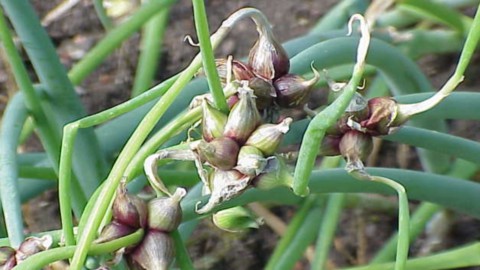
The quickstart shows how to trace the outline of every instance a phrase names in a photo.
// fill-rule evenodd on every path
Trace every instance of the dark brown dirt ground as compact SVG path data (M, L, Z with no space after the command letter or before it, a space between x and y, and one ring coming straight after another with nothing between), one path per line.
M199 269L262 269L276 244L278 237L269 227L265 226L245 234L237 235L221 232L208 222L204 222L194 234L190 251ZM390 212L358 207L344 211L334 245L331 262L339 266L355 264L366 260L374 253L396 228L396 215ZM211 30L215 29L226 16L241 7L250 6L256 7L263 11L274 26L275 32L279 40L283 42L306 33L315 22L336 2L335 0L321 1L306 0L298 1L279 0L233 1L212 0L206 1ZM139 34L136 34L115 51L95 73L88 77L78 90L89 113L97 112L123 102L129 98L138 55ZM52 37L64 64L69 68L101 38L104 32L97 18L91 1L82 0L66 15L53 22L47 29ZM185 35L194 35L194 29L191 4L189 0L181 0L172 10L158 71L156 75L157 83L187 66L197 50L183 41ZM58 209L55 191L50 191L24 207L28 230L33 232L59 228ZM239 57L247 55L249 48L255 42L256 34L252 23L245 21L239 25L217 52L218 56L233 55ZM480 222L464 216L459 216L454 220L444 244L448 246L454 246L480 239ZM427 57L421 60L422 68L432 79L435 86L441 86L453 69L457 55L448 55L439 57ZM398 145L386 141L380 151L381 165L398 167L404 165L418 168L418 161L412 148L402 147L404 154L399 157ZM479 139L478 124L467 121L451 122L452 132L473 139ZM61 0L50 1L34 0L32 1L41 18ZM12 83L2 67L0 74L1 105L3 100L8 100L7 89L11 89ZM295 209L291 207L274 207L273 211L287 222L293 216ZM467 86L473 89L478 88L480 83L477 79L467 80ZM412 252L416 253L422 246L422 238L412 246ZM296 265L295 269L308 269L308 262L304 260ZM478 56L472 70L480 70Z

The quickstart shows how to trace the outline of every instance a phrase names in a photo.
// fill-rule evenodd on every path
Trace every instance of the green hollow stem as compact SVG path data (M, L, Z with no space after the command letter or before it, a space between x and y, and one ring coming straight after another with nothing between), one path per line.
M391 141L399 142L427 149L432 150L438 153L442 153L467 160L475 163L480 164L480 158L478 154L480 150L480 143L475 141L466 139L456 136L425 129L408 126L404 126L396 133L383 137L385 139Z
M59 142L60 134L55 131L55 127L51 125L51 121L48 120L41 106L39 95L38 95L33 86L26 69L15 46L4 16L2 11L0 9L0 38L2 41L6 56L11 67L17 83L23 95L24 101L28 109L35 119L35 124L38 129L41 141L50 156L54 161L58 161L58 150L60 147Z
M329 196L325 212L322 218L322 222L318 233L316 245L315 252L314 260L311 267L312 270L320 270L325 269L329 253L331 246L338 224L340 218L341 212L345 197L345 194L341 193L330 194Z
M366 168L370 174L378 175L397 180L408 192L409 199L426 201L438 204L450 209L471 215L475 217L480 217L480 199L478 195L480 192L480 185L476 183L460 180L456 178L434 174L407 170L380 168ZM312 172L309 187L312 193L334 193L338 192L345 193L377 193L381 194L396 195L390 188L385 185L371 181L359 181L351 177L342 169L326 169ZM275 189L270 191L250 190L238 197L222 204L213 210L218 210L239 205L243 205L254 201L263 202L268 201L286 204L298 203L299 199L286 189ZM198 197L198 198L184 199L182 203L182 208L184 211L183 221L187 221L197 217L193 210L195 205L199 200L203 202L208 198L204 197Z
M333 241L340 216L345 200L345 194L338 193L328 195L326 208L321 220L321 224L317 234L317 239L315 249L314 259L311 265L311 269L324 269L326 265L331 246ZM335 157L324 157L320 166L320 169L328 169L337 168L343 159L339 156Z
M275 249L268 262L265 268L266 270L279 269L276 268L278 263L281 259L281 257L285 255L285 251L286 251L293 240L297 232L301 227L315 203L317 199L312 196L307 198L304 202L291 221L285 233L277 244Z
M225 113L229 111L218 74L215 62L215 59L210 40L208 22L206 14L205 5L203 0L192 0L193 6L195 25L199 41L204 71L207 77L209 87L216 107L220 110Z
M296 166L294 175L293 190L296 195L304 196L308 194L307 188L309 177L314 166L314 163L326 130L338 120L347 107L355 93L363 75L365 60L370 42L370 37L368 27L361 17L362 36L359 42L356 65L354 67L352 77L347 85L342 91L341 95L330 105L325 109L314 117L310 123L305 133L300 149L299 157Z
M62 148L59 169L59 195L61 219L67 245L73 245L75 242L73 236L71 206L71 199L70 195L72 174L70 166L73 156L73 151L72 146L80 128L88 128L102 123L134 109L152 100L165 93L178 76L175 76L153 88L149 91L133 99L119 105L96 114L81 119L75 122L69 124L64 127L64 135L62 141Z
M150 88L154 79L156 70L161 59L163 40L164 35L167 25L171 7L168 6L159 11L159 13L152 18L145 25L142 32L141 49L137 67L131 96L135 97L142 93L146 90ZM162 2L164 0L149 0L154 1Z
M179 234L178 230L176 230L171 233L171 235L175 243L175 247L176 261L181 270L193 270L195 269L189 255L184 242L182 239L181 235Z
M404 187L400 184L390 179L385 177L375 176L371 176L371 180L385 184L396 190L398 197L399 204L398 225L398 233L397 250L395 262L395 270L404 270L408 256L410 236L409 238L409 222L410 218L409 215L408 200L406 192Z
M480 265L480 256L477 255L480 253L480 243L475 243L467 246L443 252L429 256L408 260L405 269L410 270L422 269L423 270L452 269L457 269L470 266ZM384 264L374 264L366 266L347 268L342 269L344 270L387 270L392 269L394 263L386 263Z
M101 23L105 30L110 31L114 26L114 25L111 19L107 14L105 8L103 4L103 0L93 0L94 7L98 17Z
M8 104L3 116L0 133L0 194L5 220L6 227L12 248L18 248L24 239L24 231L21 205L19 193L18 176L17 147L23 124L27 118L27 109L20 94L16 94Z
M415 238L422 232L425 227L427 223L433 216L436 213L442 209L440 205L424 202L417 208L411 218L410 223L410 242L414 241ZM392 236L382 248L374 257L370 262L372 264L387 262L393 260L396 249L396 245L398 237L398 235L396 234ZM452 171L449 175L453 177L464 179L469 179L478 169L476 165L472 163L468 163L464 162L458 162L453 166Z
M50 167L25 166L20 166L19 169L19 177L22 178L40 179L44 180L53 181L57 181L58 177L57 178L57 173Z
M294 269L295 265L302 257L305 253L305 251L310 244L314 242L315 237L317 234L319 229L319 225L318 220L322 218L324 210L323 211L324 198L317 198L316 203L310 210L305 218L304 222L296 232L294 237L285 250L284 254L280 257L277 264L273 269Z
M59 192L58 191L59 198L60 212L62 227L65 239L65 245L68 246L76 244L73 229L73 223L71 199L72 188L71 187L71 167L73 155L68 153L73 153L74 139L78 132L78 125L67 124L64 129L62 143L62 147L60 155L59 180L58 186ZM63 175L68 175L68 180L61 176Z
M20 270L41 269L45 266L49 264L60 260L64 260L72 257L75 253L75 246L67 246L65 247L60 247L47 250L33 255L29 257L24 261L15 267L16 270ZM88 254L93 256L106 254L114 252L124 247L135 245L141 241L145 232L141 229L134 233L105 243L97 244L92 244Z
M92 242L99 227L102 219L107 210L110 202L120 181L124 175L125 170L135 154L156 124L180 92L183 89L199 68L201 64L201 56L197 55L188 68L184 70L169 90L152 108L139 124L121 152L103 186L99 196L103 199L96 202L92 210L88 217L83 233L79 240L75 254L72 260L71 267L72 270L79 270L85 259L88 252L88 248ZM212 36L212 46L215 48L230 30L235 22L258 11L254 9L243 9L235 13L222 23L221 27Z
M107 56L125 40L138 30L147 21L161 10L175 2L175 0L167 0L163 1L151 1L141 6L129 20L110 30L104 38L82 58L82 60L75 64L68 74L70 79L74 85L79 85Z

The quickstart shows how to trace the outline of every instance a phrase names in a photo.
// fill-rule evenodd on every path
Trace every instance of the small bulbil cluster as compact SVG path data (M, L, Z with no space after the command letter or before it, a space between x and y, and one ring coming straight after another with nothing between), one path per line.
M249 187L254 179L277 168L280 164L274 155L280 144L292 121L289 117L277 124L263 123L260 114L257 108L253 91L245 84L238 89L238 101L227 115L214 108L207 99L203 99L202 139L191 148L198 156L202 164L208 165L211 169L204 182L206 183L207 193L211 194L210 200L197 212L204 213L209 211L220 202L228 200L239 194Z
M307 103L312 89L319 79L319 74L314 70L315 75L312 79L308 80L299 75L289 73L290 63L288 56L284 49L275 38L271 28L257 23L257 30L260 36L250 51L247 64L237 60L229 61L225 59L217 59L216 62L218 72L221 79L224 84L228 83L227 80L230 71L233 80L240 81L247 81L256 98L257 108L261 111L275 105L281 108L301 108Z
M29 237L24 240L17 249L8 246L4 246L0 247L0 269L4 270L8 270L13 269L16 265L21 263L31 256L42 251L46 250L50 248L53 242L52 236L47 235L40 237Z
M179 187L172 196L154 198L147 203L138 197L127 193L124 183L122 183L118 190L112 209L112 219L111 223L104 227L102 232L95 242L100 243L107 242L128 235L139 229L144 229L145 232L142 240L138 245L131 247L127 247L124 254L133 269L146 270L157 270L168 269L175 255L174 243L170 235L179 225L181 221L182 213L180 202L187 192L183 189Z
M336 155L341 155L347 160L347 171L359 170L363 170L363 162L371 152L373 145L372 137L388 135L395 131L401 125L409 119L400 112L401 106L393 99L389 97L376 97L367 101L357 92L346 111L333 127L328 130L320 148L320 154L327 156Z

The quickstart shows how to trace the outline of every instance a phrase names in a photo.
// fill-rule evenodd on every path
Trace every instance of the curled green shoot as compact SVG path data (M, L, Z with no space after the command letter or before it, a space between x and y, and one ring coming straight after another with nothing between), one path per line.
M345 110L353 97L360 83L365 65L365 61L370 41L370 35L368 26L361 15L355 14L351 19L349 25L350 31L353 21L360 20L360 27L362 36L360 40L357 52L357 58L352 77L349 82L342 91L341 95L330 105L314 117L310 123L305 133L300 150L299 156L295 170L293 188L294 193L301 196L308 195L308 180L314 165L321 143L325 134L326 130L336 122Z

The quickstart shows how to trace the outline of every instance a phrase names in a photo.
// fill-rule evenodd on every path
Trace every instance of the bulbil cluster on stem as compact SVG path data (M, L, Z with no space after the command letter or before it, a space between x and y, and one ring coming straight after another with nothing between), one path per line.
M182 211L180 206L180 202L187 192L180 187L172 196L154 198L147 203L138 197L127 193L124 181L118 189L112 208L112 222L105 226L102 232L95 242L100 243L107 242L128 235L139 229L143 229L145 232L143 239L135 246L125 248L124 254L133 269L146 270L157 270L168 269L175 255L174 243L170 233L176 229L181 221Z
M314 70L314 77L308 81L299 75L289 73L290 63L287 53L274 36L271 27L266 23L254 18L259 36L256 42L250 51L247 64L238 60L220 59L216 60L217 71L221 80L224 85L228 84L230 76L234 80L239 82L244 81L248 82L248 86L252 89L256 99L257 108L261 111L270 108L275 105L281 108L302 108L307 102L314 85L317 83L320 78L318 72Z
M412 116L402 111L402 105L390 97L380 97L372 98L367 101L357 92L346 111L333 127L327 130L326 135L321 145L320 154L327 156L336 155L342 155L347 161L346 169L349 171L364 171L363 160L367 159L373 147L372 137L388 135L394 132Z
M238 88L238 101L231 110L228 116L214 108L207 99L203 100L203 112L202 139L191 148L198 156L201 162L211 168L204 181L207 191L211 196L207 204L196 211L199 213L205 213L212 210L215 205L238 195L251 185L252 181L260 175L270 172L280 164L274 154L279 146L292 121L289 117L277 124L263 123L257 108L253 91L246 84Z

